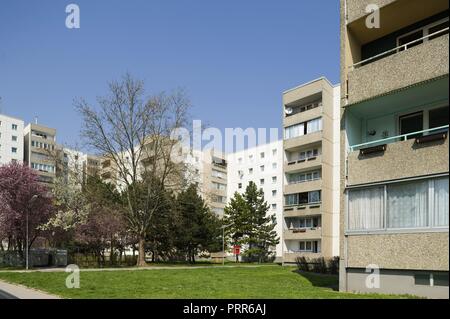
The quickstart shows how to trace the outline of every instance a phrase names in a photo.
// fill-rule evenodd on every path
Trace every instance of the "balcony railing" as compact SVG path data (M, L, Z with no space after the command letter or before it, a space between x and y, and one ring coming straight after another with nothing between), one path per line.
M374 61L392 54L395 53L406 50L413 44L420 43L427 39L437 36L446 34L449 30L449 27L446 28L438 31L407 43L381 53L356 63L348 67L351 71L359 67Z
M356 145L350 146L350 150L351 152L365 148L376 146L383 144L387 144L394 143L400 141L404 141L409 139L409 137L428 133L439 133L439 131L448 131L449 127L449 125L444 125L446 126L442 126L434 128L424 130L410 133L391 137L386 138Z

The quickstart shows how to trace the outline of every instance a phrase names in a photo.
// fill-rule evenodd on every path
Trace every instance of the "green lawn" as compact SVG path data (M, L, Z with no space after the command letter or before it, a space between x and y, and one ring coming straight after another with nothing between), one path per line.
M341 293L332 289L337 289L338 281L336 276L312 274L300 274L296 272L294 267L268 266L252 268L248 267L224 268L215 267L199 269L177 269L143 270L136 271L124 270L93 272L81 272L80 277L81 288L77 289L66 289L65 284L65 279L68 274L63 272L34 272L26 273L0 272L0 279L38 289L67 298L161 298L165 299L182 298L287 298L391 298L395 296Z

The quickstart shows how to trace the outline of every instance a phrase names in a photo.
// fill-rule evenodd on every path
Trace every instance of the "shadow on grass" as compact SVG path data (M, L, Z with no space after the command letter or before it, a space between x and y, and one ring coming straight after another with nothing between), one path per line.
M330 288L335 291L339 291L339 279L338 275L324 274L315 273L302 271L296 269L291 272L293 272L303 277L309 281L314 287Z

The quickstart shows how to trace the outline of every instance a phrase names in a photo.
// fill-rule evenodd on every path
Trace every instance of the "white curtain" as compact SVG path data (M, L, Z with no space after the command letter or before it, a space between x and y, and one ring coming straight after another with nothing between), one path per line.
M315 120L308 121L307 126L307 134L308 134L319 131L322 129L322 124L321 126L322 120L323 119L319 118L317 119L313 119Z
M444 178L439 178L434 181L434 226L449 226L449 181L448 176Z
M348 220L348 230L360 230L379 229L383 228L384 222L383 223L384 215L384 187L375 187L358 190L349 190L349 197Z
M304 123L299 124L295 125L285 128L285 139L295 138L296 137L304 135Z
M428 189L429 181L421 181L415 182L388 185L388 196L387 203L388 209L388 228L409 228L424 227L428 226Z

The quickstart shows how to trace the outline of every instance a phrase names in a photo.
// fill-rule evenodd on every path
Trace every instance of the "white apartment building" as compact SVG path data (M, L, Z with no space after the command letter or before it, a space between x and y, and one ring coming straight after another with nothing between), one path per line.
M280 241L276 248L276 261L281 261L283 254L283 238L282 240L283 227L283 140L277 141L229 154L227 155L228 169L228 185L227 196L229 200L233 197L235 192L243 193L251 180L264 192L264 198L270 207L269 214L275 214L277 224L275 229L280 239Z
M22 162L24 157L24 121L16 118L0 114L0 165L6 164L15 161Z

